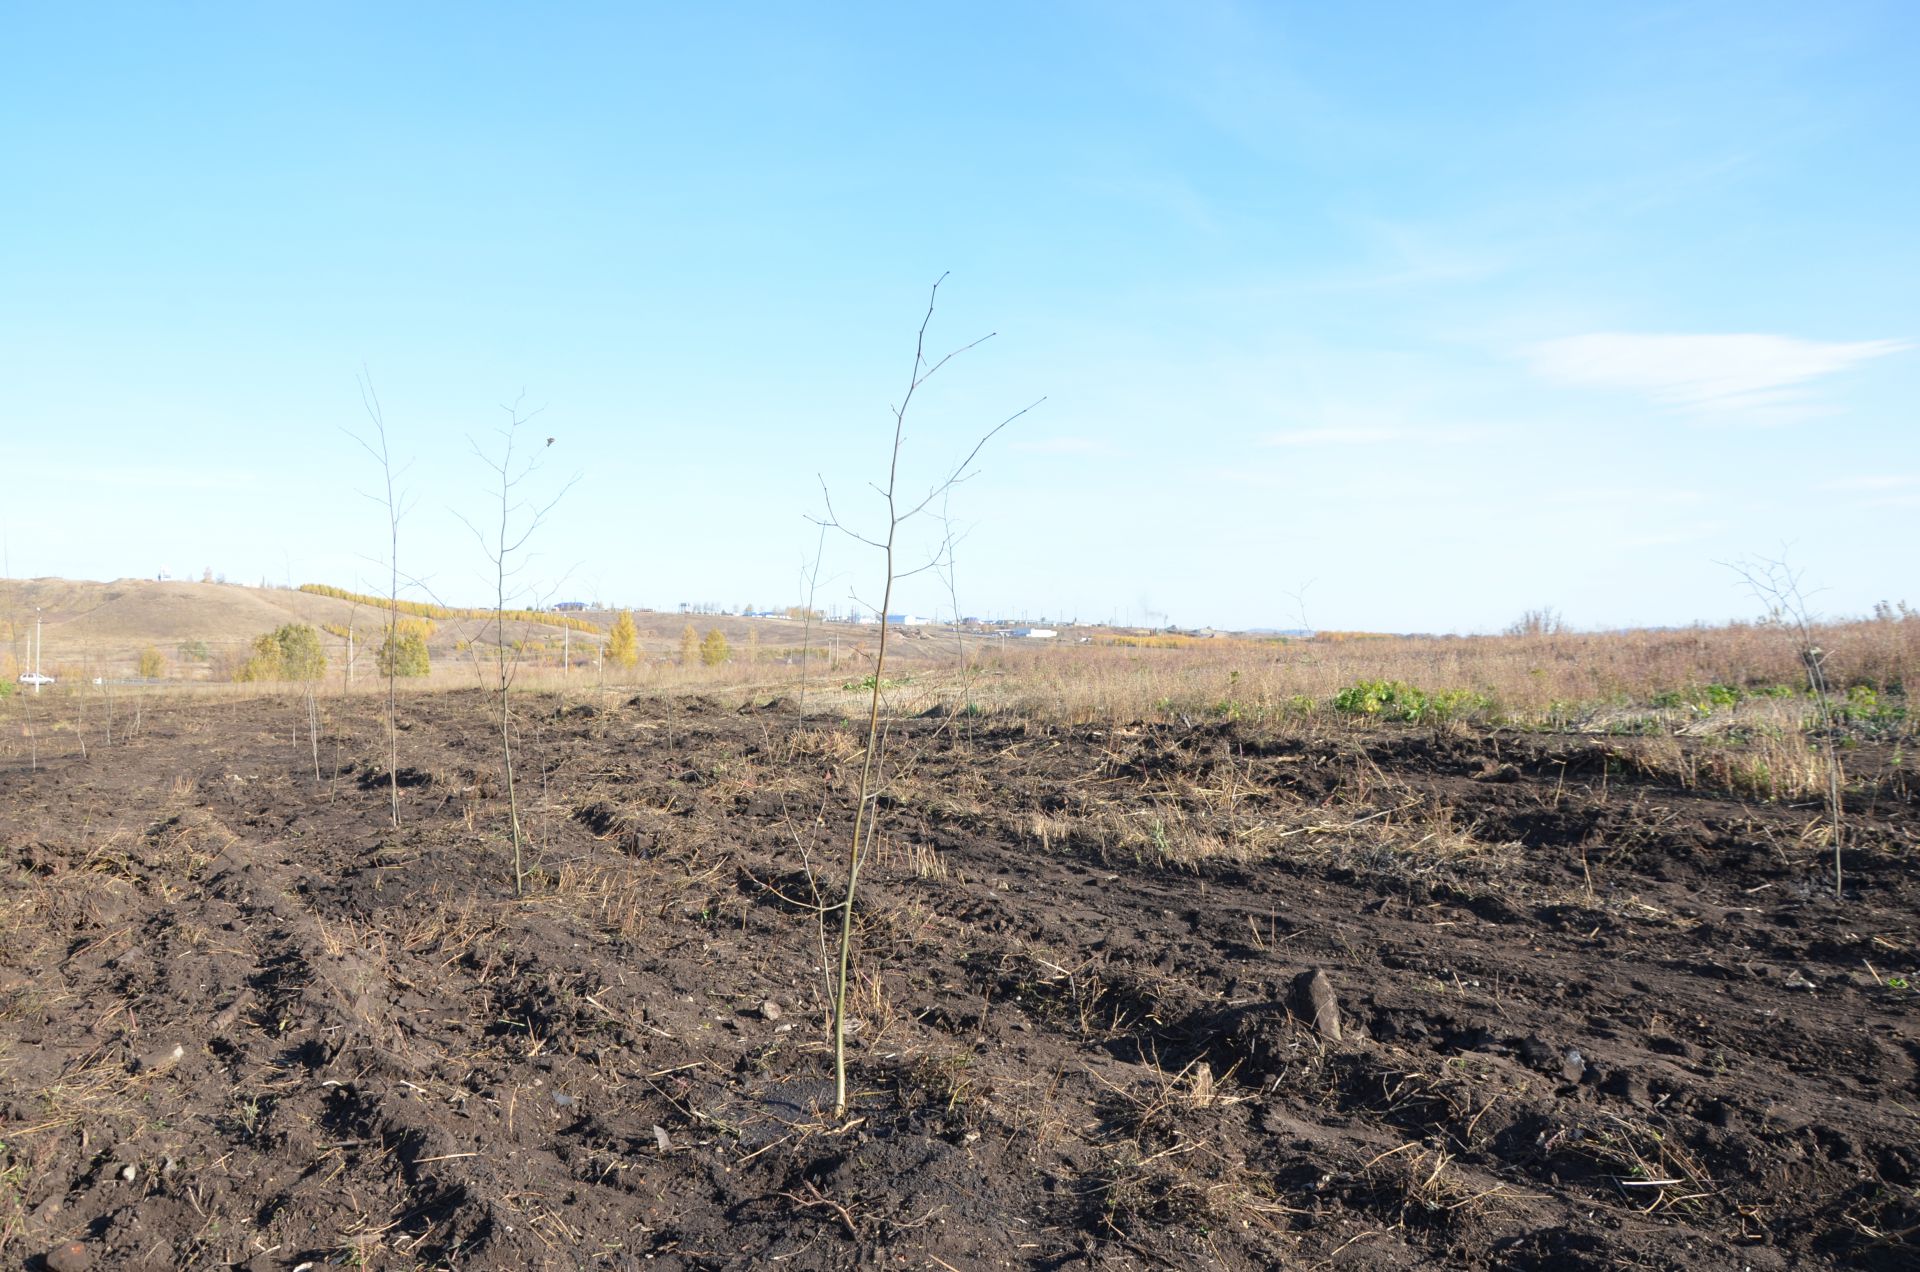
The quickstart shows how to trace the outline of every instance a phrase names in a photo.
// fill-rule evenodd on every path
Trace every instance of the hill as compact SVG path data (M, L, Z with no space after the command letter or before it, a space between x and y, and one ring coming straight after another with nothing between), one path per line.
M40 621L42 665L61 677L130 676L142 649L157 648L168 661L170 679L212 679L225 661L244 654L257 636L294 621L323 629L330 661L344 666L349 630L359 647L381 624L381 611L365 603L293 589L204 582L121 579L109 582L40 578L0 581L0 649L22 666L29 661L36 618ZM436 623L430 644L437 659L453 656L462 642L476 638L484 624L475 618ZM536 621L518 621L508 624L512 639L561 644L561 627Z
M314 584L296 589L187 581L132 579L101 581L37 578L0 581L0 676L9 681L31 662L36 616L42 627L41 666L63 682L132 678L143 649L161 653L166 681L220 681L244 659L256 638L292 621L320 628L332 678L347 668L351 631L355 678L374 673L368 643L378 641L385 607L376 599ZM677 660L685 627L702 634L716 629L749 660L795 656L802 632L798 623L778 619L633 610L641 655L648 662ZM524 666L556 668L569 659L576 668L594 668L598 650L618 610L556 614L509 611L503 632ZM497 637L491 613L483 610L453 610L406 601L409 619L426 619L435 676L472 684L472 658L491 659ZM874 628L816 625L813 636L822 648L854 647L872 639ZM899 656L911 661L932 651L934 639L920 631L896 632Z

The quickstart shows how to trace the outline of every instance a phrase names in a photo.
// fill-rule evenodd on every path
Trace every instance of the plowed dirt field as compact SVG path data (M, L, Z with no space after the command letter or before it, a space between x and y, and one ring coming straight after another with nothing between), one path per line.
M1609 739L1433 730L1278 733L1229 724L1054 727L990 719L908 719L888 731L879 840L858 906L852 1114L832 1120L816 900L839 878L860 742L838 718L701 700L519 699L519 784L535 873L515 898L495 726L484 697L450 692L402 702L400 828L390 825L383 735L371 700L325 702L316 773L302 706L274 700L157 706L111 748L0 760L0 846L10 867L0 942L0 1250L13 1266L605 1268L1911 1268L1920 1265L1919 805L1910 757L1855 753L1846 897L1835 900L1820 806L1742 798ZM1315 1027L1306 988L1317 969L1338 1006Z

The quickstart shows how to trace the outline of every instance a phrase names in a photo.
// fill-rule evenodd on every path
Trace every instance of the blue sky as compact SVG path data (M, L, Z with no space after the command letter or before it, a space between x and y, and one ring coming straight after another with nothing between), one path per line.
M930 343L940 350L997 332L930 383L911 417L905 482L923 486L989 426L1040 397L952 497L963 611L1256 627L1315 627L1486 631L1543 604L1583 626L1721 620L1753 609L1721 561L1786 545L1831 613L1862 612L1881 597L1920 599L1911 543L1920 520L1920 313L1918 11L1908 4L1159 4L0 6L0 433L16 463L0 491L12 573L110 578L215 569L238 581L372 583L384 538L371 467L342 430L365 429L356 375L371 372L413 497L400 563L449 601L486 599L485 561L457 515L481 516L500 407L525 392L544 461L530 494L580 478L533 543L529 586L652 606L793 602L824 475L845 514L868 513L929 284L949 270ZM830 542L820 599L878 595L874 559ZM944 588L922 576L897 607L945 613Z

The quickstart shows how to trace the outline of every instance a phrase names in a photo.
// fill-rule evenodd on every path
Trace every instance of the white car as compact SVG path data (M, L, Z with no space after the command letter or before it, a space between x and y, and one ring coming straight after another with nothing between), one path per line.
M55 677L33 672L27 672L20 675L18 679L20 683L30 685L51 685L55 683Z

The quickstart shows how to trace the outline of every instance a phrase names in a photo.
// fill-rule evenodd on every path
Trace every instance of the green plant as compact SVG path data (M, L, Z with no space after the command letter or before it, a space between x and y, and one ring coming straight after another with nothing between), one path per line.
M1332 700L1335 711L1410 723L1432 723L1458 718L1470 712L1490 710L1496 705L1490 696L1470 690L1448 690L1429 693L1403 681L1360 681L1339 691Z
M709 630L701 641L699 648L699 656L702 663L710 667L717 666L729 660L731 651L723 633L718 628Z
M870 691L877 687L884 690L911 684L914 678L910 675L883 680L873 675L869 675L859 679L845 682L842 686L843 690L850 692L859 692Z

